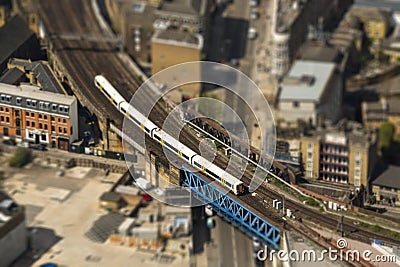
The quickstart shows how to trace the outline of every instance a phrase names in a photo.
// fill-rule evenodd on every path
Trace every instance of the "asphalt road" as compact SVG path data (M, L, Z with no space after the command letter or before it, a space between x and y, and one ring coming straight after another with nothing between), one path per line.
M253 257L253 247L251 238L247 236L230 224L216 216L214 218L216 222L216 227L211 231L212 243L208 246L207 251L208 267L239 267L244 266L251 267L255 267L255 261Z

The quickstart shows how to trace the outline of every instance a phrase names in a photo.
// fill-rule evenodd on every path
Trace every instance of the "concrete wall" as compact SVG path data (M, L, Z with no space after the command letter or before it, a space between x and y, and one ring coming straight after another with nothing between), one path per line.
M298 118L299 119L302 119L308 122L310 118L315 125L316 121L316 114L315 103L310 101L311 102L304 102L298 101L299 106L294 108L293 104L293 100L288 101L286 100L282 100L279 104L279 118L283 119L284 121L291 122L296 122Z
M20 256L27 248L27 232L24 219L22 220L17 226L0 239L0 266L3 267L8 266Z

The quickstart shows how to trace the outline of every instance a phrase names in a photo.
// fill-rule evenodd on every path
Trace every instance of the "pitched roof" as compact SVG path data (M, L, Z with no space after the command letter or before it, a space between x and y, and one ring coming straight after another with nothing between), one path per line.
M374 185L387 187L391 188L400 189L400 166L389 165L387 169L375 179L372 183Z
M35 33L30 30L25 20L20 16L16 15L6 24L0 30L0 63L5 61L9 57L11 56L14 51L18 48L28 39Z

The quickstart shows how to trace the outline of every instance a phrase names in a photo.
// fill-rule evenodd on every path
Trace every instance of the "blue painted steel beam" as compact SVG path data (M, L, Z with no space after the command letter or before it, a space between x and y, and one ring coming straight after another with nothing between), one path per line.
M209 203L212 207L219 215L224 217L233 224L242 230L256 237L267 245L278 250L280 247L280 230L276 227L253 212L229 196L225 194L215 187L209 182L185 168L183 167L184 176L182 182L184 185L191 189L194 197L204 203Z

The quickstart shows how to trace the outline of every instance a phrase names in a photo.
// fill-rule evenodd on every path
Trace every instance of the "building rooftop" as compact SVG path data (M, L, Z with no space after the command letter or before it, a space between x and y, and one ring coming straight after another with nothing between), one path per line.
M164 0L160 8L162 12L163 11L178 13L182 14L201 15L205 13L205 9L207 4L207 0Z
M330 62L339 64L341 61L343 57L342 53L336 48L325 44L320 45L314 44L311 42L307 42L301 49L301 59L307 61L308 61Z
M400 99L391 98L387 99L383 98L378 101L372 102L363 102L362 106L366 113L375 113L373 112L379 113L383 113L400 115Z
M0 28L0 63L5 61L9 57L13 54L13 52L31 37L35 33L30 30L25 20L20 16L15 16L4 26Z
M25 73L19 69L17 68L10 68L12 69L8 69L0 78L0 83L4 83L12 85L18 85L21 80L25 75Z
M358 145L364 147L368 147L368 145L376 143L376 133L373 129L365 128L360 123L342 120L336 126L319 129L313 131L309 131L305 136L305 138L314 138L316 137L323 142L341 145L348 145L346 144Z
M393 11L400 11L400 3L399 5L398 1L390 0L355 0L355 4L358 6L366 6L373 7L390 9Z
M389 165L387 169L376 178L372 183L374 185L384 187L392 188L396 189L400 189L400 166Z
M165 30L164 30L156 32L153 36L152 41L154 42L163 43L171 45L184 46L200 49L202 49L203 45L203 39L201 35L199 34L195 34L169 29Z
M120 201L122 200L122 196L121 198L120 194L110 191L106 191L108 192L104 192L100 197L100 201L115 202L115 203Z
M319 101L329 80L334 72L337 64L324 62L298 60L295 62L290 71L283 81L281 86L282 88L279 98L281 100L317 101Z
M352 15L356 16L361 19L372 20L379 20L390 21L390 20L392 16L392 12L390 9L379 7L380 8L376 7L357 5L353 5L349 11Z
M47 62L38 61L32 62L28 60L23 60L14 58L9 60L9 65L14 66L19 66L23 67L25 71L32 72L34 77L36 78L41 88L45 91L62 94L66 93L61 85L55 77L55 76Z
M11 95L24 98L31 98L37 100L42 100L59 104L66 105L71 105L76 100L74 96L65 95L47 91L41 90L41 88L37 86L28 84L21 84L20 86L16 86L3 83L0 83L0 93L3 94Z
M275 31L279 33L286 33L291 27L291 26L298 16L303 7L302 8L303 3L305 4L308 0L301 1L303 2L302 4L300 1L284 0L280 0L282 1L277 1L278 5L277 10L277 16L276 27Z
M32 62L28 60L24 60L12 58L9 62L9 65L14 66L21 66L27 72L32 72L34 77L36 78L41 88L45 91L54 92L52 93L66 94L63 88L56 78L50 67L47 62L41 61L36 61Z

